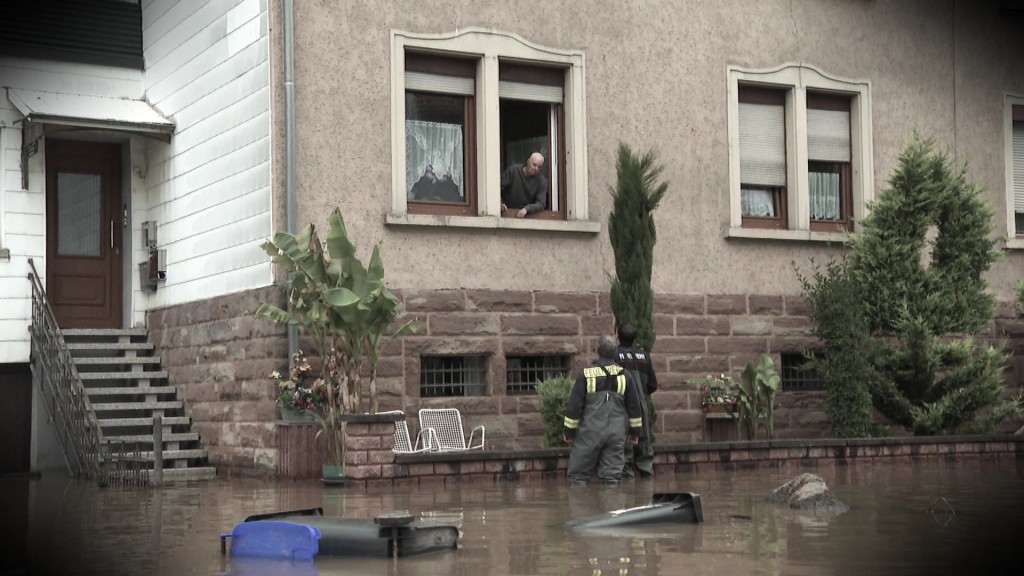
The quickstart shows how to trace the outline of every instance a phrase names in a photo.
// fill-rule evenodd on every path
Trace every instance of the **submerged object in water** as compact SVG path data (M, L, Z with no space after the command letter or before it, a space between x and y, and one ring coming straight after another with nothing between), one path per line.
M324 516L321 508L310 508L249 516L236 526L230 535L221 534L221 553L226 553L226 539L231 538L231 556L295 559L310 559L317 554L333 556L404 556L457 548L459 535L458 526L413 520L413 516L404 512L385 514L372 519L333 517ZM311 540L313 534L319 537Z
M572 529L591 529L671 523L699 523L704 521L699 493L655 493L649 505L613 511L600 515L566 522L566 527Z

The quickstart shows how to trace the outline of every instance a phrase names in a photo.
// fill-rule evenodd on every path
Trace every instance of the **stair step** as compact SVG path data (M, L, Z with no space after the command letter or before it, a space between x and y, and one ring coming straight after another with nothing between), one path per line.
M153 344L148 342L115 342L107 343L85 342L68 342L67 347L72 351L103 350L150 350L154 349Z
M212 467L202 466L200 467L178 468L165 468L163 471L163 480L164 484L182 482L211 480L216 478L216 469ZM153 473L152 469L145 469L134 472L143 476L151 481ZM130 477L134 474L132 472L122 473L126 476ZM120 473L112 471L111 475L115 477Z
M145 417L117 418L101 418L97 420L101 428L144 426L152 428L153 424L153 416ZM176 417L163 416L162 421L163 426L188 425L191 423L190 418L186 416Z
M111 329L62 329L61 332L67 339L68 336L75 337L90 336L88 337L101 336L119 337L122 336L131 336L144 337L148 335L147 329L143 328Z
M204 449L181 449L177 450L163 450L163 460L166 462L172 460L193 459L206 458L207 454ZM150 462L154 461L153 451L143 451L139 452L138 457L141 461ZM129 459L134 456L128 456Z
M96 396L118 395L169 394L175 394L178 389L174 386L157 386L153 387L147 386L141 386L137 387L106 387L86 388L86 393L89 397Z
M83 381L90 380L119 379L166 379L169 374L165 371L125 371L123 372L79 372L79 375Z
M111 357L99 356L81 356L72 358L76 366L85 365L134 365L138 364L153 365L160 365L161 357L153 356L123 357L124 356Z
M93 403L92 407L94 411L139 410L170 410L183 408L183 403L179 400L172 401L156 401L134 402Z
M142 434L138 435L119 435L115 436L105 435L104 439L108 444L129 443L152 444L154 439L152 434ZM165 443L170 442L197 442L199 439L199 434L195 432L188 432L186 433L163 433L162 438Z

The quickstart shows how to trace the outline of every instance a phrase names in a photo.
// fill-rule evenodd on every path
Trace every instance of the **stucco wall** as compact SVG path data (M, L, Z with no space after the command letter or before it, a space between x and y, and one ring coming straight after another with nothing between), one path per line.
M655 214L659 238L655 249L654 290L661 293L722 293L797 294L799 285L789 263L824 259L835 251L822 243L726 240L729 217L726 66L766 68L789 62L807 63L831 75L871 82L874 181L877 189L885 186L900 146L915 127L952 150L958 160L971 160L970 177L987 189L1001 234L1005 217L1002 105L1005 92L1024 93L1024 62L1013 56L1021 19L1000 14L997 2L872 1L652 2L569 1L523 7L510 2L422 1L413 8L399 2L297 4L295 32L299 222L323 224L328 209L340 205L353 236L364 250L381 239L390 278L396 287L584 291L606 291L613 264L606 230L592 237L521 231L475 231L384 226L391 202L391 160L390 30L445 34L470 26L510 31L533 43L585 52L590 218L605 223L610 209L609 185L614 182L614 151L620 139L638 149L658 149L671 188ZM990 283L1004 300L1024 267L1024 255L1017 251L992 268Z

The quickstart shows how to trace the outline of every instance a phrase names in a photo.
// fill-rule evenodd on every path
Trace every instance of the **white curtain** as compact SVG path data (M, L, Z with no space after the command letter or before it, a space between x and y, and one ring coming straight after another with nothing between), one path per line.
M741 202L742 214L748 216L767 216L772 217L776 216L775 211L772 192L762 189L741 189Z
M840 177L838 173L823 173L809 172L809 188L811 220L837 220L841 218L840 201Z
M458 188L460 197L465 197L463 186L464 165L462 125L413 120L406 120L406 163L407 197L412 198L412 187L423 174L426 166L431 165L438 180L449 172Z

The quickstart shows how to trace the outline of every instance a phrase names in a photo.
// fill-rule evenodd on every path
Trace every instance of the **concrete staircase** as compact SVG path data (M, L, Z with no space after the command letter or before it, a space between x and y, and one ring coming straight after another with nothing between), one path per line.
M83 383L94 413L98 420L107 457L131 461L136 473L151 478L154 460L154 417L161 416L163 482L170 482L213 479L217 471L207 464L207 453L201 446L199 434L192 429L191 418L185 414L182 400L178 398L176 387L168 384L166 371L162 370L159 357L153 356L153 345L147 341L146 329L63 329L62 333Z

